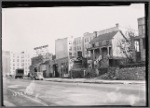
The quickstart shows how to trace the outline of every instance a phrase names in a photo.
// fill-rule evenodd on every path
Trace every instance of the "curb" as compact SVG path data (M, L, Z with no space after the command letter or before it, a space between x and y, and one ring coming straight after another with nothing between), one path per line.
M44 102L40 100L42 99L36 98L36 96L34 95L22 94L23 97L28 98L28 99L43 105L45 106L49 106ZM10 89L8 89L12 92L14 92L14 90Z
M4 100L4 106L17 106L12 103L8 101Z
M43 80L46 81L50 81L57 82L61 82L74 83L88 83L101 84L145 84L145 81L144 83L142 82L143 83L133 82L112 82L98 81L70 81L56 80Z

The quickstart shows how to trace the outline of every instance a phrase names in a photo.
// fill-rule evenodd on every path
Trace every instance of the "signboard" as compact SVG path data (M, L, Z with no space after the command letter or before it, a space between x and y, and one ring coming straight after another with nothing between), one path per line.
M35 50L37 55L45 55L48 51L48 45L43 45L45 46L42 46L34 48L34 50Z
M40 49L48 47L48 45L43 45L45 46L42 46L34 48L34 50Z

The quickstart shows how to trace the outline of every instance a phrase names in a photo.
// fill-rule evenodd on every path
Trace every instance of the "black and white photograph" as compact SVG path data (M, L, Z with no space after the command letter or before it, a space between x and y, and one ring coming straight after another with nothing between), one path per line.
M2 2L2 60L3 100L3 105L7 107L32 106L147 106L147 82L146 63L147 59L146 52L147 47L146 40L147 35L146 22L146 13L145 11L146 7L145 3L131 3L127 5L109 5L109 2L104 5L94 6L95 5L83 6L56 6L58 5L50 6L43 6L37 5L32 7L27 4L21 4L18 6L7 6L7 2Z

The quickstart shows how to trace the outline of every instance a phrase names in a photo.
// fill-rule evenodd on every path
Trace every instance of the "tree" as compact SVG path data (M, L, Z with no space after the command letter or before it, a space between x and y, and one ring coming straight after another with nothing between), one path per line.
M87 60L86 58L82 58L82 65L85 69L86 68L88 67Z
M118 44L118 45L120 48L122 52L125 56L128 62L133 62L134 58L134 50L135 52L134 47L134 40L133 40L135 36L135 33L132 31L128 31L127 35L128 34L129 35L124 38L126 39L122 39Z

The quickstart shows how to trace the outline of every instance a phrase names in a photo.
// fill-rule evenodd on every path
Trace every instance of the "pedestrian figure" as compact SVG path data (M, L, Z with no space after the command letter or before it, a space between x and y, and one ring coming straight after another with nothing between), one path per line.
M30 73L28 73L28 80L30 77Z
M84 68L84 78L86 74L86 70Z
M96 70L96 75L99 76L99 71L97 67Z
M25 90L25 94L29 95L33 95L34 93L35 88L35 84L34 79L27 87Z

